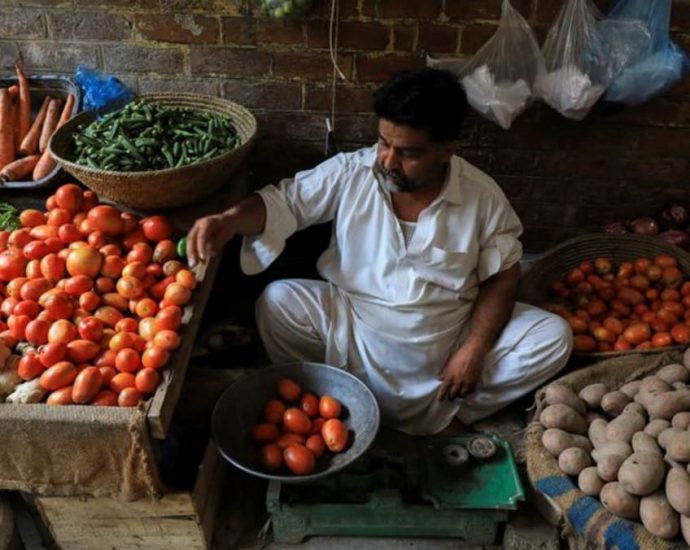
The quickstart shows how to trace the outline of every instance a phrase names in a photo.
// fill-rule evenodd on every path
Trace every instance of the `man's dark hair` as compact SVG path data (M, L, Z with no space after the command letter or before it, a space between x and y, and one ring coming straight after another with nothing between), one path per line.
M438 143L450 141L459 137L467 105L466 94L455 76L447 71L429 68L397 72L390 80L375 91L373 96L374 110L377 116L396 124L409 126L416 129L425 131L431 140Z

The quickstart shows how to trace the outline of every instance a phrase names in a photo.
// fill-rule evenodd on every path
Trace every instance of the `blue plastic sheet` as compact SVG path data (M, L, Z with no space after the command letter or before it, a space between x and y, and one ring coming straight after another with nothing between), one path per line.
M607 21L638 21L646 26L648 34L645 38L639 35L629 37L628 43L617 41L615 36L609 39L613 46L625 47L638 52L622 70L609 86L603 100L632 106L639 105L666 91L684 76L690 68L690 61L686 53L671 40L669 32L672 0L616 0L607 16Z
M76 72L76 81L82 91L83 101L83 107L85 111L93 111L102 114L115 110L134 99L134 93L118 79L111 75L107 75L93 69L78 65Z

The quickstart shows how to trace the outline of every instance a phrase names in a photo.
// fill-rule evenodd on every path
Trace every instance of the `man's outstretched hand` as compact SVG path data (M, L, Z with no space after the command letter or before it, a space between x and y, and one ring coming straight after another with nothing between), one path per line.
M187 246L187 254L191 267L200 262L205 262L220 253L220 252L228 241L233 238L236 232L233 223L228 217L223 214L217 214L198 219L194 224L188 235Z
M442 382L437 394L439 402L444 399L453 400L460 397L464 397L472 392L475 388L481 377L482 370L485 353L468 345L464 345L455 352L451 357L440 373L439 378Z

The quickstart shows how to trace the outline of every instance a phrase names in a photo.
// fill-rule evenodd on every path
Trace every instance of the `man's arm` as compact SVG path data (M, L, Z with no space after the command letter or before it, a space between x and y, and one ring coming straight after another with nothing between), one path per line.
M438 400L447 398L451 400L466 395L472 391L480 379L484 358L491 349L511 315L516 297L520 274L519 263L510 268L494 275L482 283L470 318L470 330L467 340L451 357L438 377L443 381L438 392Z
M265 227L267 211L263 200L257 193L253 193L236 205L219 214L208 216L197 220L188 234L187 251L191 267L200 261L206 261L220 252L225 244L236 235L250 236L262 233Z

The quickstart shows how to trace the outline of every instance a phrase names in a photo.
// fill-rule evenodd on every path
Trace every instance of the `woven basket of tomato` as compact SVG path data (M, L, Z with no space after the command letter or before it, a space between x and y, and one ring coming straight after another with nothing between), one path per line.
M591 234L568 240L549 251L535 263L522 280L518 300L555 312L567 320L574 334L574 352L592 357L609 357L631 352L653 353L690 345L690 254L676 247L649 237L629 235Z
M18 214L18 228L0 231L0 340L20 358L16 366L17 385L8 392L6 403L45 403L52 405L137 406L156 392L172 353L181 343L179 333L183 319L183 308L190 301L197 279L178 255L171 222L163 216L141 217L100 203L94 191L85 191L76 184L65 184L47 200L46 211L27 209Z

